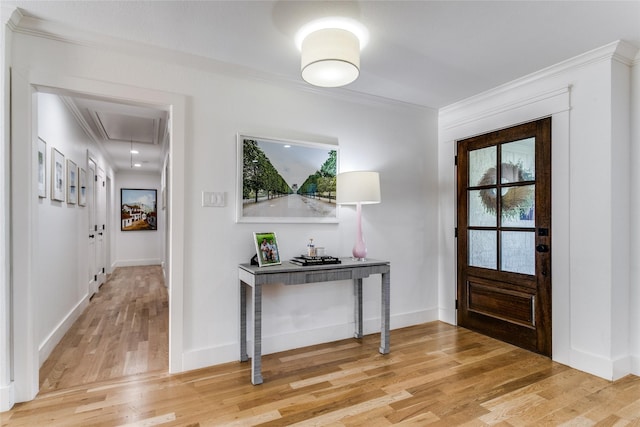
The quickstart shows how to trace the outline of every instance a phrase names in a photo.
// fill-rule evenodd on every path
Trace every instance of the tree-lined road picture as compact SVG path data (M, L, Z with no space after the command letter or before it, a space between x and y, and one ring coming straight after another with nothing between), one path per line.
M327 219L336 218L336 177L337 151L324 146L301 145L287 142L249 138L243 138L242 143L242 218L264 218Z

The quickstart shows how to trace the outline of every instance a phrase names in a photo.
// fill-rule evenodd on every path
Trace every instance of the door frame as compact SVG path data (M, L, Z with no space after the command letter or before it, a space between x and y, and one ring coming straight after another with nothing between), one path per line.
M457 286L456 267L457 263L454 230L457 223L456 208L456 172L454 162L456 151L455 141L550 116L552 117L552 157L554 161L552 167L552 218L553 251L551 260L554 279L552 291L552 321L553 325L552 336L553 360L570 366L575 355L571 347L571 333L570 308L571 304L570 255L570 214L569 210L570 190L570 122L571 86L560 86L553 90L526 92L514 90L503 96L479 97L440 111L438 164L439 188L439 230L443 230L438 237L439 270L438 277L438 319L456 325L457 313L455 307Z
M170 243L167 261L171 267L168 279L169 303L169 372L174 373L183 371L183 338L184 218L185 122L186 96L144 88L68 76L47 74L36 70L17 70L12 71L11 94L11 169L10 184L12 191L10 227L14 236L20 230L21 239L12 239L11 246L12 293L11 306L11 327L14 335L22 338L12 342L13 379L15 402L31 401L39 390L39 355L36 329L35 288L33 281L37 278L35 239L38 221L38 210L33 195L37 194L37 183L34 178L35 162L35 143L37 136L37 93L43 89L82 94L116 101L150 105L169 109L171 124L169 154L172 166L171 186L175 189L167 202L167 208L171 212L168 230Z

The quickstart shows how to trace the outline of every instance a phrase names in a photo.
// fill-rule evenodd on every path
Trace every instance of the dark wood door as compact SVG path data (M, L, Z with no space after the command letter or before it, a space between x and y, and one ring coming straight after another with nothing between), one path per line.
M459 141L457 147L457 201L458 205L457 240L457 319L459 325L551 357L551 118L546 118L533 122Z

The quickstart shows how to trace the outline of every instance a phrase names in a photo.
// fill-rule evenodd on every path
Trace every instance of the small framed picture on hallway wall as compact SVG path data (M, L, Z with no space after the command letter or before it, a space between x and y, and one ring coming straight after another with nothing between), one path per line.
M40 138L38 138L38 150L37 157L38 164L37 168L38 176L38 194L39 198L46 198L46 142Z
M77 204L77 173L78 169L76 163L71 160L67 160L67 204Z
M64 202L65 200L66 183L65 174L65 158L63 154L56 149L52 147L52 177L51 198L52 200Z

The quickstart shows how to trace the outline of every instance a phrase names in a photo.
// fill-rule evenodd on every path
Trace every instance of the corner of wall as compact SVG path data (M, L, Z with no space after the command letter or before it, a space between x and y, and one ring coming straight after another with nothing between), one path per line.
M11 409L15 403L15 391L14 384L15 383L11 382L4 386L0 386L0 413L5 412Z

